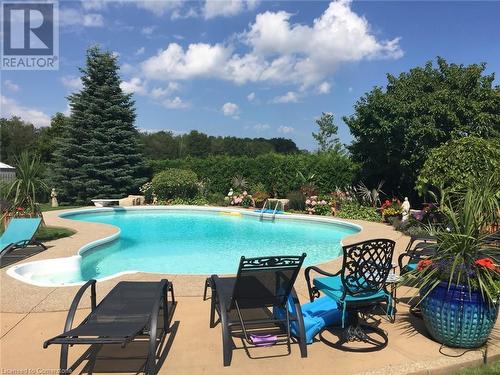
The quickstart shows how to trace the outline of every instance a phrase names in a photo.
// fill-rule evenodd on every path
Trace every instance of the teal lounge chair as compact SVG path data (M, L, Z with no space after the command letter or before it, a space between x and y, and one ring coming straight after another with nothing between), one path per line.
M40 218L12 218L10 221L4 233L0 238L0 258L14 250L20 248L24 248L30 245L34 245L41 246L45 251L46 247L43 244L33 239L41 223L42 219Z

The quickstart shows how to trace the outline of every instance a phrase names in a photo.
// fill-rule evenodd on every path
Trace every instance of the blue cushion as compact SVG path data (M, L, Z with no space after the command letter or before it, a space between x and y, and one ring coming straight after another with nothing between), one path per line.
M319 277L314 279L313 282L314 286L323 293L338 302L343 302L342 298L343 292L343 287L341 279L341 276L327 276L325 277ZM355 296L347 295L345 297L345 301L349 302L356 301L374 299L382 298L386 297L384 290L380 290L376 292L362 293Z
M405 267L407 270L412 271L416 269L417 267L417 263L408 263Z

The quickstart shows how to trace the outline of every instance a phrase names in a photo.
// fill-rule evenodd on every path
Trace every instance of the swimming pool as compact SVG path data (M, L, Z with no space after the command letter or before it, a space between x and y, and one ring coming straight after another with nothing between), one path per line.
M119 234L103 243L93 243L85 247L74 257L34 262L14 267L12 272L26 281L38 285L68 285L80 283L90 279L103 279L127 272L147 272L173 274L220 274L235 273L241 256L251 257L282 254L295 255L307 252L306 265L321 263L340 256L342 238L360 231L358 226L338 221L314 221L289 215L278 215L274 221L265 220L261 221L259 213L208 209L144 209L102 208L94 210L79 211L62 214L61 217L74 220L110 224L120 228Z

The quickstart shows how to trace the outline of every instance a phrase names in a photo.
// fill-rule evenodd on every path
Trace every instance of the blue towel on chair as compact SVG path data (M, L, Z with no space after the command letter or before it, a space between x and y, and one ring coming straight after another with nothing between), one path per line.
M336 301L326 296L324 296L309 303L303 304L301 307L304 323L306 341L307 345L313 343L314 337L324 328L328 326L338 325L339 327L342 323L342 310L338 308ZM298 337L298 328L296 322L291 322L291 332L293 336ZM290 298L288 302L288 307L290 314L295 315L295 307ZM284 311L281 309L275 309L274 314L280 318L284 318Z

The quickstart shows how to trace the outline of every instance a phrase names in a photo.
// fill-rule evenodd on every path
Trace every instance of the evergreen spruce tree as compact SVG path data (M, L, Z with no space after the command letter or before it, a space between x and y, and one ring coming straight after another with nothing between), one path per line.
M120 87L117 58L110 52L101 51L99 47L95 46L88 49L86 59L86 66L81 69L83 86L82 90L69 96L71 115L64 133L58 142L55 153L54 174L53 181L63 200L80 204L87 204L92 198L119 198L134 192L147 180L141 177L146 168L139 147L139 135L134 125L135 117L134 102L129 94L124 94Z

